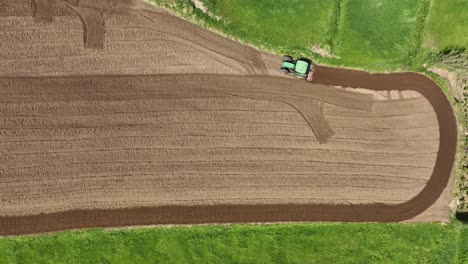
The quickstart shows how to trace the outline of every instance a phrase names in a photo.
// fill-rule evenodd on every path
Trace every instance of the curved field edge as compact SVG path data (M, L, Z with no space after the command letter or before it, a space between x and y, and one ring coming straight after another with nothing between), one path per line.
M412 73L382 74L370 74L365 72L319 67L316 73L315 83L382 90L396 89L403 90L414 90L422 94L428 100L435 110L439 125L440 137L439 149L433 172L428 182L421 192L409 201L396 205L378 204L337 205L323 204L283 205L235 205L140 207L123 209L77 210L37 215L0 217L0 234L21 234L47 232L59 230L88 227L100 227L163 224L195 224L232 222L279 222L302 221L341 221L364 222L396 222L413 218L428 209L438 199L449 182L454 160L457 140L457 132L455 118L449 102L437 85L425 76Z
M403 69L414 71L425 75L437 83L449 100L456 115L460 134L468 129L467 110L463 108L462 103L458 102L452 97L449 81L427 70L433 65L444 66L444 61L440 62L438 58L441 54L448 53L451 49L468 48L468 42L463 45L463 36L456 33L467 31L459 26L453 26L452 20L445 18L440 14L449 10L455 17L455 21L461 21L468 16L463 8L458 8L458 2L466 4L466 0L459 0L449 3L442 0L420 0L413 3L420 2L415 18L414 42L408 52L412 62L409 67L398 63L391 67L376 67L369 64L358 65L341 60L336 57L325 57L312 51L308 45L293 45L289 49L283 45L276 45L277 41L272 44L264 36L258 40L242 34L232 28L226 28L225 22L218 20L228 13L215 13L221 9L236 2L219 3L212 0L201 0L210 14L205 13L194 5L190 0L171 0L167 1L155 0L145 0L156 6L163 8L172 14L187 20L201 27L215 32L226 37L263 50L278 54L288 53L297 56L304 56L312 58L323 65L374 72L403 71ZM322 40L313 38L327 53L332 52L338 47L341 34L345 4L349 4L349 0L335 0L328 8L333 9L328 28L317 36L323 36ZM452 172L455 178L452 190L454 202L452 207L456 207L456 200L462 197L464 185L466 180L467 167L463 165L466 147L468 143L468 137L459 137L457 145L456 166ZM271 27L275 30L264 30L264 32L278 32L277 27L283 25L289 28L286 23L268 23L267 27ZM251 5L255 5L255 1L241 0L235 0L247 2ZM299 9L299 12L305 12L314 13L307 9ZM255 16L255 9L249 11L250 16ZM367 22L363 25L370 25L374 28L374 23ZM288 12L292 10L297 11L295 7L289 7ZM229 17L225 17L226 21L231 22ZM317 22L310 22L310 27ZM270 9L278 9L277 5ZM212 13L219 17L211 17ZM262 15L254 19L262 19ZM462 203L459 208L464 208ZM434 39L432 35L438 35ZM280 8L284 7L279 3ZM446 35L441 32L448 32Z
M375 223L361 224L335 224L316 223L312 224L266 225L217 225L190 227L164 227L123 230L102 230L72 231L42 236L8 237L0 238L0 263L77 263L77 259L81 263L252 263L261 259L263 263L360 263L364 262L383 263L465 263L468 259L468 250L462 246L468 242L468 228L458 225L424 224L379 224ZM343 240L346 243L335 243Z

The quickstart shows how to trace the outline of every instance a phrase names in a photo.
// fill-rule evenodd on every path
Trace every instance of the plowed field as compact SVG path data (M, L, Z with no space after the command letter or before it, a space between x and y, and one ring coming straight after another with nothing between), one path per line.
M450 198L447 188L454 157L456 138L456 125L449 103L438 87L426 77L417 74L371 75L359 72L318 67L314 83L275 76L280 59L215 35L165 13L151 10L140 3L99 5L90 1L34 1L8 1L0 7L0 234L30 233L82 227L148 224L266 221L304 221L321 220L344 221L447 221Z

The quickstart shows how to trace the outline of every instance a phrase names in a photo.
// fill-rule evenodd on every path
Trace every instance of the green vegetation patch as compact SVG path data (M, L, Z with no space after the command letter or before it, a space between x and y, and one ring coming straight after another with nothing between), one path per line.
M454 263L457 249L456 242L463 240L459 235L460 225L421 224L318 224L208 226L160 228L109 231L95 230L66 232L50 236L14 237L0 239L0 263L157 263L311 263ZM466 254L466 250L458 249L459 254Z
M330 28L333 18L334 9L337 3L335 0L322 0L318 1L300 0L276 1L240 0L227 0L223 1L211 0L203 0L210 12L221 17L223 30L231 35L258 46L276 50L280 49L282 50L306 52L314 44L325 44L330 41L331 36Z
M468 0L394 0L390 1L378 0L300 0L278 1L238 0L200 0L214 16L205 14L201 10L194 8L194 4L189 0L152 0L158 5L169 8L203 26L218 30L229 36L262 49L266 49L279 54L290 54L296 57L306 56L321 64L358 68L370 71L383 71L408 70L425 72L425 65L430 65L435 58L428 47L437 52L449 52L455 47L468 48L468 4ZM314 52L310 49L314 45Z
M373 0L343 0L341 14L340 32L335 50L337 55L342 58L342 64L358 67L383 70L408 66L412 63L410 56L418 47L419 39L418 30L421 30L417 23L423 23L423 18L418 18L419 14L424 11L422 5L427 4L425 1L407 0L395 0L391 1Z
M457 263L468 263L468 226L465 224L464 228L461 229L460 232L458 239L458 243L457 243L459 246L457 254Z
M435 51L441 51L449 48L460 47L468 48L468 0L432 0L431 6L427 23L427 31L425 45Z

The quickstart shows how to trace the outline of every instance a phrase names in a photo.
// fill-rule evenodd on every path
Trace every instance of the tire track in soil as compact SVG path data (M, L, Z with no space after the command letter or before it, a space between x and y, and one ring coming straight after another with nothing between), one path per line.
M47 232L73 228L165 224L186 224L260 222L307 221L396 222L406 220L419 215L431 206L438 198L448 183L454 160L457 139L455 118L449 102L438 86L425 76L413 73L373 74L358 71L318 67L314 83L364 88L378 91L392 89L417 91L426 97L436 112L440 133L440 143L436 163L429 181L420 193L413 198L403 203L390 205L381 203L365 204L254 204L238 205L234 204L218 205L186 205L137 207L133 208L88 210L82 209L26 216L6 216L0 217L0 234L8 235ZM245 77L236 77L241 80Z
M83 26L84 34L84 45L86 48L97 49L104 49L105 36L104 21L101 13L97 10L92 8L82 7L78 7L70 5L69 4L69 8L73 10L80 18L82 22Z
M33 14L35 22L53 22L54 11L55 7L55 0L34 0L33 3Z
M302 115L309 125L320 144L325 144L328 140L334 133L326 121L322 110L323 102L318 101L314 100L308 100L301 98L295 98L290 96L278 95L257 94L253 94L233 93L239 96L252 99L272 101L281 102L285 103L289 105Z

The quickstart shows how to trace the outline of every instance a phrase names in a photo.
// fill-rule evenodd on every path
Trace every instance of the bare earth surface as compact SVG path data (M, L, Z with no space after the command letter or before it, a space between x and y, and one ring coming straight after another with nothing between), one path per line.
M31 233L92 226L114 226L144 224L278 221L447 221L449 216L450 191L448 185L456 143L456 125L450 105L438 87L426 77L410 73L383 75L319 67L313 84L296 79L267 76L277 74L278 58L228 40L164 13L151 11L136 4L118 5L109 0L107 4L97 4L92 1L57 1L51 6L49 1L8 1L0 6L0 234Z

